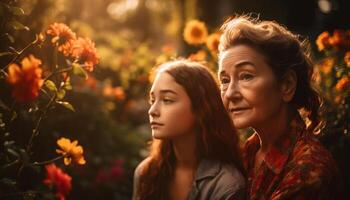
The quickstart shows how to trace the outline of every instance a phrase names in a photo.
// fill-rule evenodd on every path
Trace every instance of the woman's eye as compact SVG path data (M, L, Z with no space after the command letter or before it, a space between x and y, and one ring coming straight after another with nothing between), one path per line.
M229 78L221 78L220 81L221 84L228 84L230 82Z
M243 80L250 80L255 77L253 76L255 75L253 75L249 73L243 73L240 75L240 79Z

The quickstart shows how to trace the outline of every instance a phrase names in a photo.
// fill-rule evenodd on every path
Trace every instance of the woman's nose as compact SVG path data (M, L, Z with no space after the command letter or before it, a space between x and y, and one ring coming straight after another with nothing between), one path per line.
M234 101L240 99L242 97L241 94L240 89L237 83L233 82L231 82L228 87L226 91L225 90L224 98L228 99L226 100Z

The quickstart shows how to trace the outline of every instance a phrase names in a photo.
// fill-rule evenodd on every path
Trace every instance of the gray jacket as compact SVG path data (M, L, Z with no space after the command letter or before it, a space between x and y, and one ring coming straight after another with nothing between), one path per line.
M216 161L206 160L202 160L199 165L196 174L195 179L188 197L188 200L241 200L245 199L245 180L243 176L234 166L220 163Z
M233 165L223 164L217 161L213 161L204 159L200 163L197 169L193 184L189 193L187 200L241 200L245 199L245 180L243 176ZM143 164L149 159L145 159L137 168L135 171L134 183L133 200L137 200L137 186L139 182L140 171Z

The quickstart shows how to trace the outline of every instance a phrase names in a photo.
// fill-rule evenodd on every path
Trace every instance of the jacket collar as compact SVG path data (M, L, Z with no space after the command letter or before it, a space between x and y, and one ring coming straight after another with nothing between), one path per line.
M304 131L305 129L305 123L298 114L290 123L291 128L289 133L281 135L281 137L276 140L274 144L266 154L265 157L265 163L269 169L273 171L275 174L279 174L284 168L289 158L293 151L295 145L297 141ZM254 133L251 138L249 138L249 147L254 153L251 155L255 155L260 147L260 142L257 133Z

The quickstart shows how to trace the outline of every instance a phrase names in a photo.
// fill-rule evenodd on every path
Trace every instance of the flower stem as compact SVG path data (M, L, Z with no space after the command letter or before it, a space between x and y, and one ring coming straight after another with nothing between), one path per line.
M49 164L54 162L58 160L63 158L64 156L65 155L60 155L62 156L59 156L55 158L45 161L39 162L35 162L31 164L28 165L30 166L36 166Z
M9 65L16 61L19 57L21 55L28 49L33 46L33 45L37 43L38 39L38 38L37 34L35 40L30 43L25 47L22 50L18 51L14 50L16 55L2 70L6 71L5 70L9 67Z

